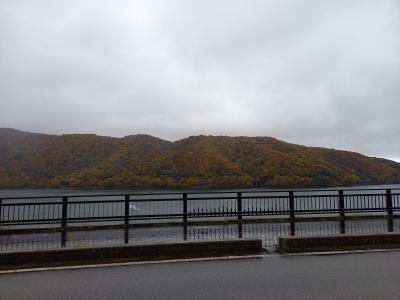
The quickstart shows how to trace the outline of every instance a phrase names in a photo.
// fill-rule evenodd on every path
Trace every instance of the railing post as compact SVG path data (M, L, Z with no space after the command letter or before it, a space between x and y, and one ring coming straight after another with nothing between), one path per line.
M65 247L66 246L67 232L67 217L68 201L68 197L66 196L65 195L62 199L62 214L61 225L62 229L61 234L61 247Z
M345 234L345 216L344 199L344 194L343 190L339 190L339 197L338 195L339 203L340 224L340 232L341 234Z
M386 192L386 202L387 218L387 222L388 232L393 232L393 207L392 198L391 189L387 189Z
M238 225L238 234L239 238L242 238L243 234L242 221L242 194L243 193L239 192L237 194L237 207Z
M187 240L187 219L188 221L187 214L187 194L185 193L183 193L183 236L184 240Z
M129 205L130 197L129 195L125 195L124 206L124 243L129 243Z
M0 198L0 225L2 222L2 198Z
M294 199L294 195L293 191L290 191L289 194L289 201L290 219L290 235L293 236L295 235L295 216Z

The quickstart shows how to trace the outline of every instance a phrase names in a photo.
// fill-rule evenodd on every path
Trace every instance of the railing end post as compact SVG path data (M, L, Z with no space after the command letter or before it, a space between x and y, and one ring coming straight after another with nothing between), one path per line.
M3 220L2 217L2 203L3 199L1 197L0 199L0 224L1 224Z

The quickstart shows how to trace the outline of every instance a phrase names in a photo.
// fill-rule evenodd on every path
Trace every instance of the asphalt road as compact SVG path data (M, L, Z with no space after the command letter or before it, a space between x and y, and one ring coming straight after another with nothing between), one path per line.
M400 252L387 252L384 253L350 254L344 255L283 257L276 255L264 258L223 261L213 261L139 265L90 269L51 271L0 275L0 300L23 299L57 300L66 299L97 299L187 299L378 299L400 299Z

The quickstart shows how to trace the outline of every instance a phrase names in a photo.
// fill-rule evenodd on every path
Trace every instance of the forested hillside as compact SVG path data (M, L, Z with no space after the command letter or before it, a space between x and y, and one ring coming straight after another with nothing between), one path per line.
M366 184L400 183L400 164L388 160L367 157L357 153L323 148L307 147L286 143L270 137L194 136L174 142L170 142L146 135L135 135L119 138L76 134L59 136L28 133L12 129L1 128L0 133L0 187L133 187L233 187L259 187L264 186L283 187L328 186Z

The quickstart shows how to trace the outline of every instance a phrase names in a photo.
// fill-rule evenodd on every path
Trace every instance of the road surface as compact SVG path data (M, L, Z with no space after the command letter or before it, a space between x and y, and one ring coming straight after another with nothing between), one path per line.
M0 299L5 300L22 299L55 300L94 299L98 300L105 299L211 299L325 299L400 299L400 252L387 252L383 253L370 253L324 256L297 256L285 257L274 255L265 258L215 261L168 263L71 270L45 271L38 272L0 275Z

